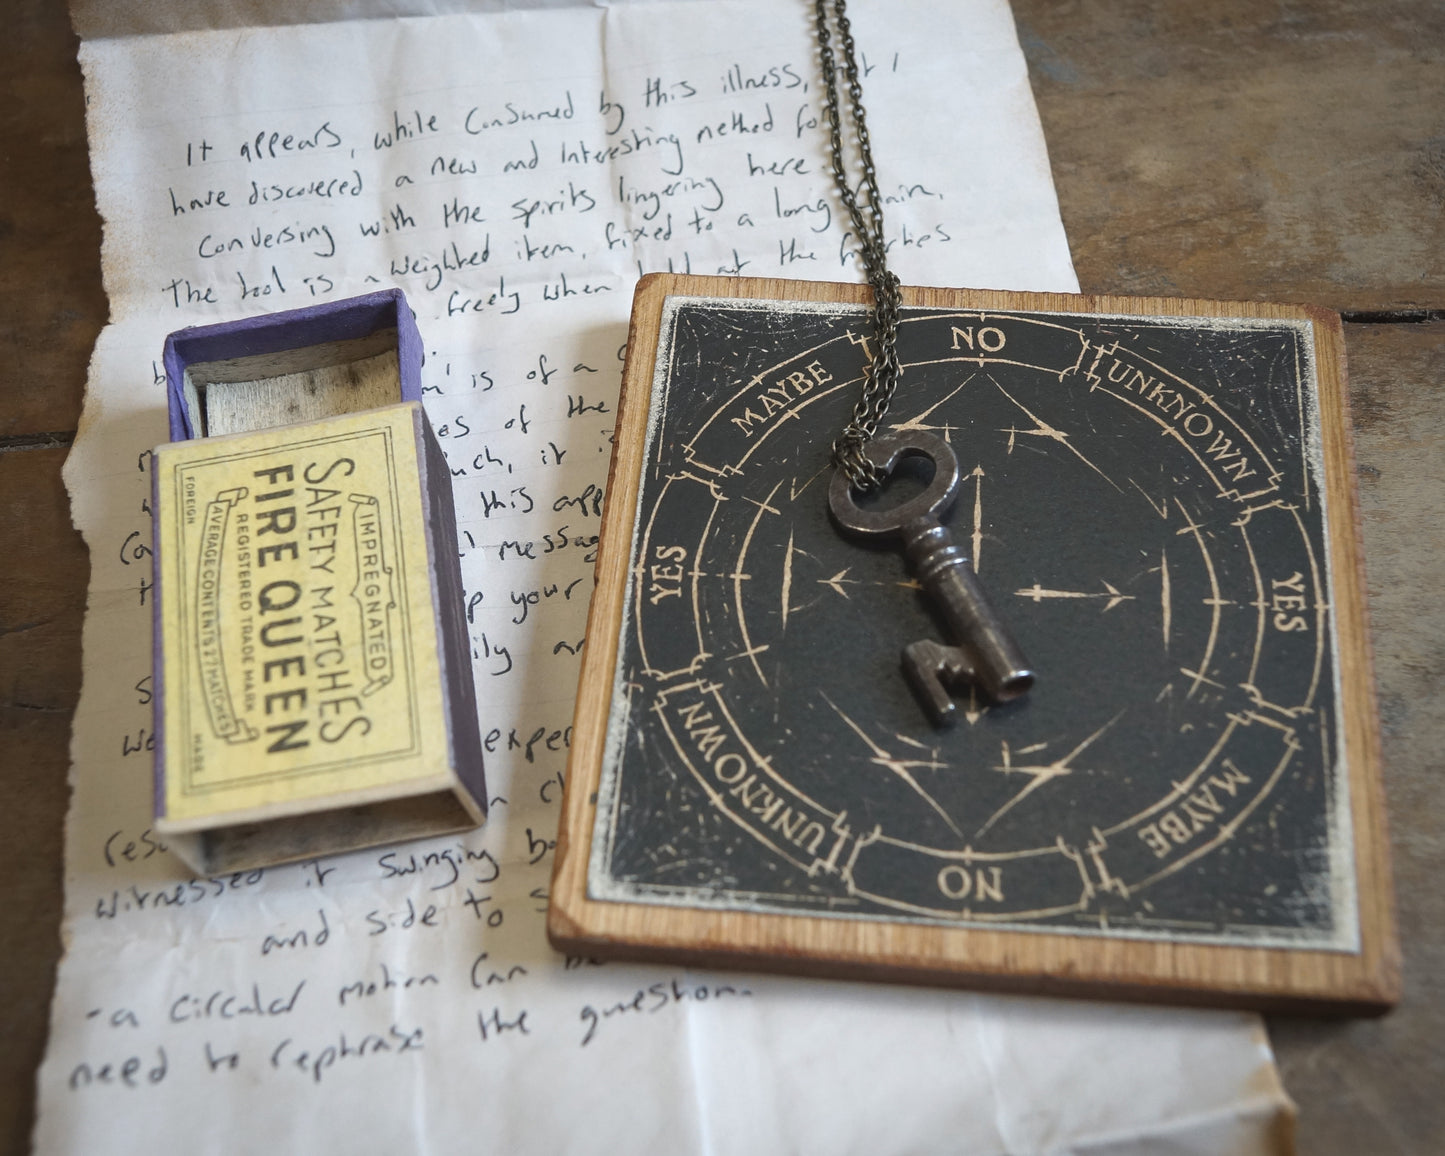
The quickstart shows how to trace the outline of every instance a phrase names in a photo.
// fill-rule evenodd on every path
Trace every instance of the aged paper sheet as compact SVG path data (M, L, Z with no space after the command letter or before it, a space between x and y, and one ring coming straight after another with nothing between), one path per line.
M797 1153L1272 1152L1287 1144L1288 1108L1254 1016L1093 1006L563 960L545 945L543 918L632 285L648 269L850 280L860 277L826 172L808 5L706 2L599 6L86 40L82 47L112 321L96 345L85 415L66 473L93 565L67 849L66 939L36 1132L38 1152L243 1151ZM406 290L426 342L426 404L453 473L492 815L475 834L215 879L192 878L150 829L151 754L149 449L166 437L162 339L175 329L392 286ZM1005 2L854 4L895 267L907 283L1069 290L1076 288L1022 56Z

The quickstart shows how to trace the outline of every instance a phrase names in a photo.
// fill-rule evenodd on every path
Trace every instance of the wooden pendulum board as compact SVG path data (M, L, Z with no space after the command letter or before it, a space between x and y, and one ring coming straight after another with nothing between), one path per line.
M842 538L828 518L829 448L859 395L871 327L862 286L654 275L637 288L548 922L553 943L569 952L1035 992L1273 1008L1380 1012L1397 999L1398 971L1339 319L1325 310L1260 304L906 288L900 333L901 387L878 434L930 432L952 445L966 479L946 523L1039 675L1031 694L1000 707L963 696L956 726L934 728L900 673L900 649L919 638L951 643L900 553ZM895 476L882 503L928 482Z

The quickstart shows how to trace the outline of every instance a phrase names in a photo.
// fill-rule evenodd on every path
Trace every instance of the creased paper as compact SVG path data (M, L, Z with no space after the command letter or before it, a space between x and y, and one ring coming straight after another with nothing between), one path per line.
M73 741L75 798L68 832L66 940L35 1134L40 1152L232 1151L586 1153L1078 1153L1279 1151L1288 1112L1258 1020L1250 1016L1081 1005L564 960L546 947L543 921L632 285L649 269L847 280L860 275L827 171L808 5L704 1L179 33L83 43L95 185L105 225L104 275L114 317L96 346L84 419L66 474L93 562L83 695ZM452 469L493 815L475 834L214 879L193 879L151 831L149 449L166 436L161 340L173 329L346 296L391 284L406 290L426 342L425 402ZM1006 4L854 3L894 267L905 282L1043 290L1075 288L1026 72Z

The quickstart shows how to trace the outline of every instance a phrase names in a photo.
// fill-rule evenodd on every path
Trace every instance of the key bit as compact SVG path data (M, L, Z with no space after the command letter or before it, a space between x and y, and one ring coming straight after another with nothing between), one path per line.
M943 645L931 640L922 640L905 646L902 656L903 671L916 697L925 708L935 726L948 726L954 722L958 708L949 690L964 690L975 682L977 673L971 655L961 647Z
M912 432L874 440L865 451L877 469L887 477L906 456L921 456L933 462L934 476L922 493L890 509L859 509L846 474L836 471L829 488L829 506L835 522L845 533L901 547L925 592L946 623L956 645L946 646L927 641L912 644L903 651L904 672L935 725L949 725L957 714L949 691L973 685L995 702L1004 702L1026 693L1035 677L1015 640L988 601L964 550L954 543L942 521L956 500L962 479L956 455L947 443L928 433Z

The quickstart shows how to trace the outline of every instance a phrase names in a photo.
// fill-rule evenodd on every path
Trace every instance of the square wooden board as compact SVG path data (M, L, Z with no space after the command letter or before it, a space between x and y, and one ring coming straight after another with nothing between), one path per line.
M1329 311L1274 304L905 288L901 387L882 429L929 430L955 447L966 478L948 523L1040 674L1023 703L991 708L970 699L952 731L932 728L898 675L897 649L942 631L899 555L845 541L827 522L828 446L857 398L869 335L866 286L654 274L637 286L547 923L554 946L575 954L1064 995L1292 1010L1379 1013L1398 999L1398 966L1340 322Z

